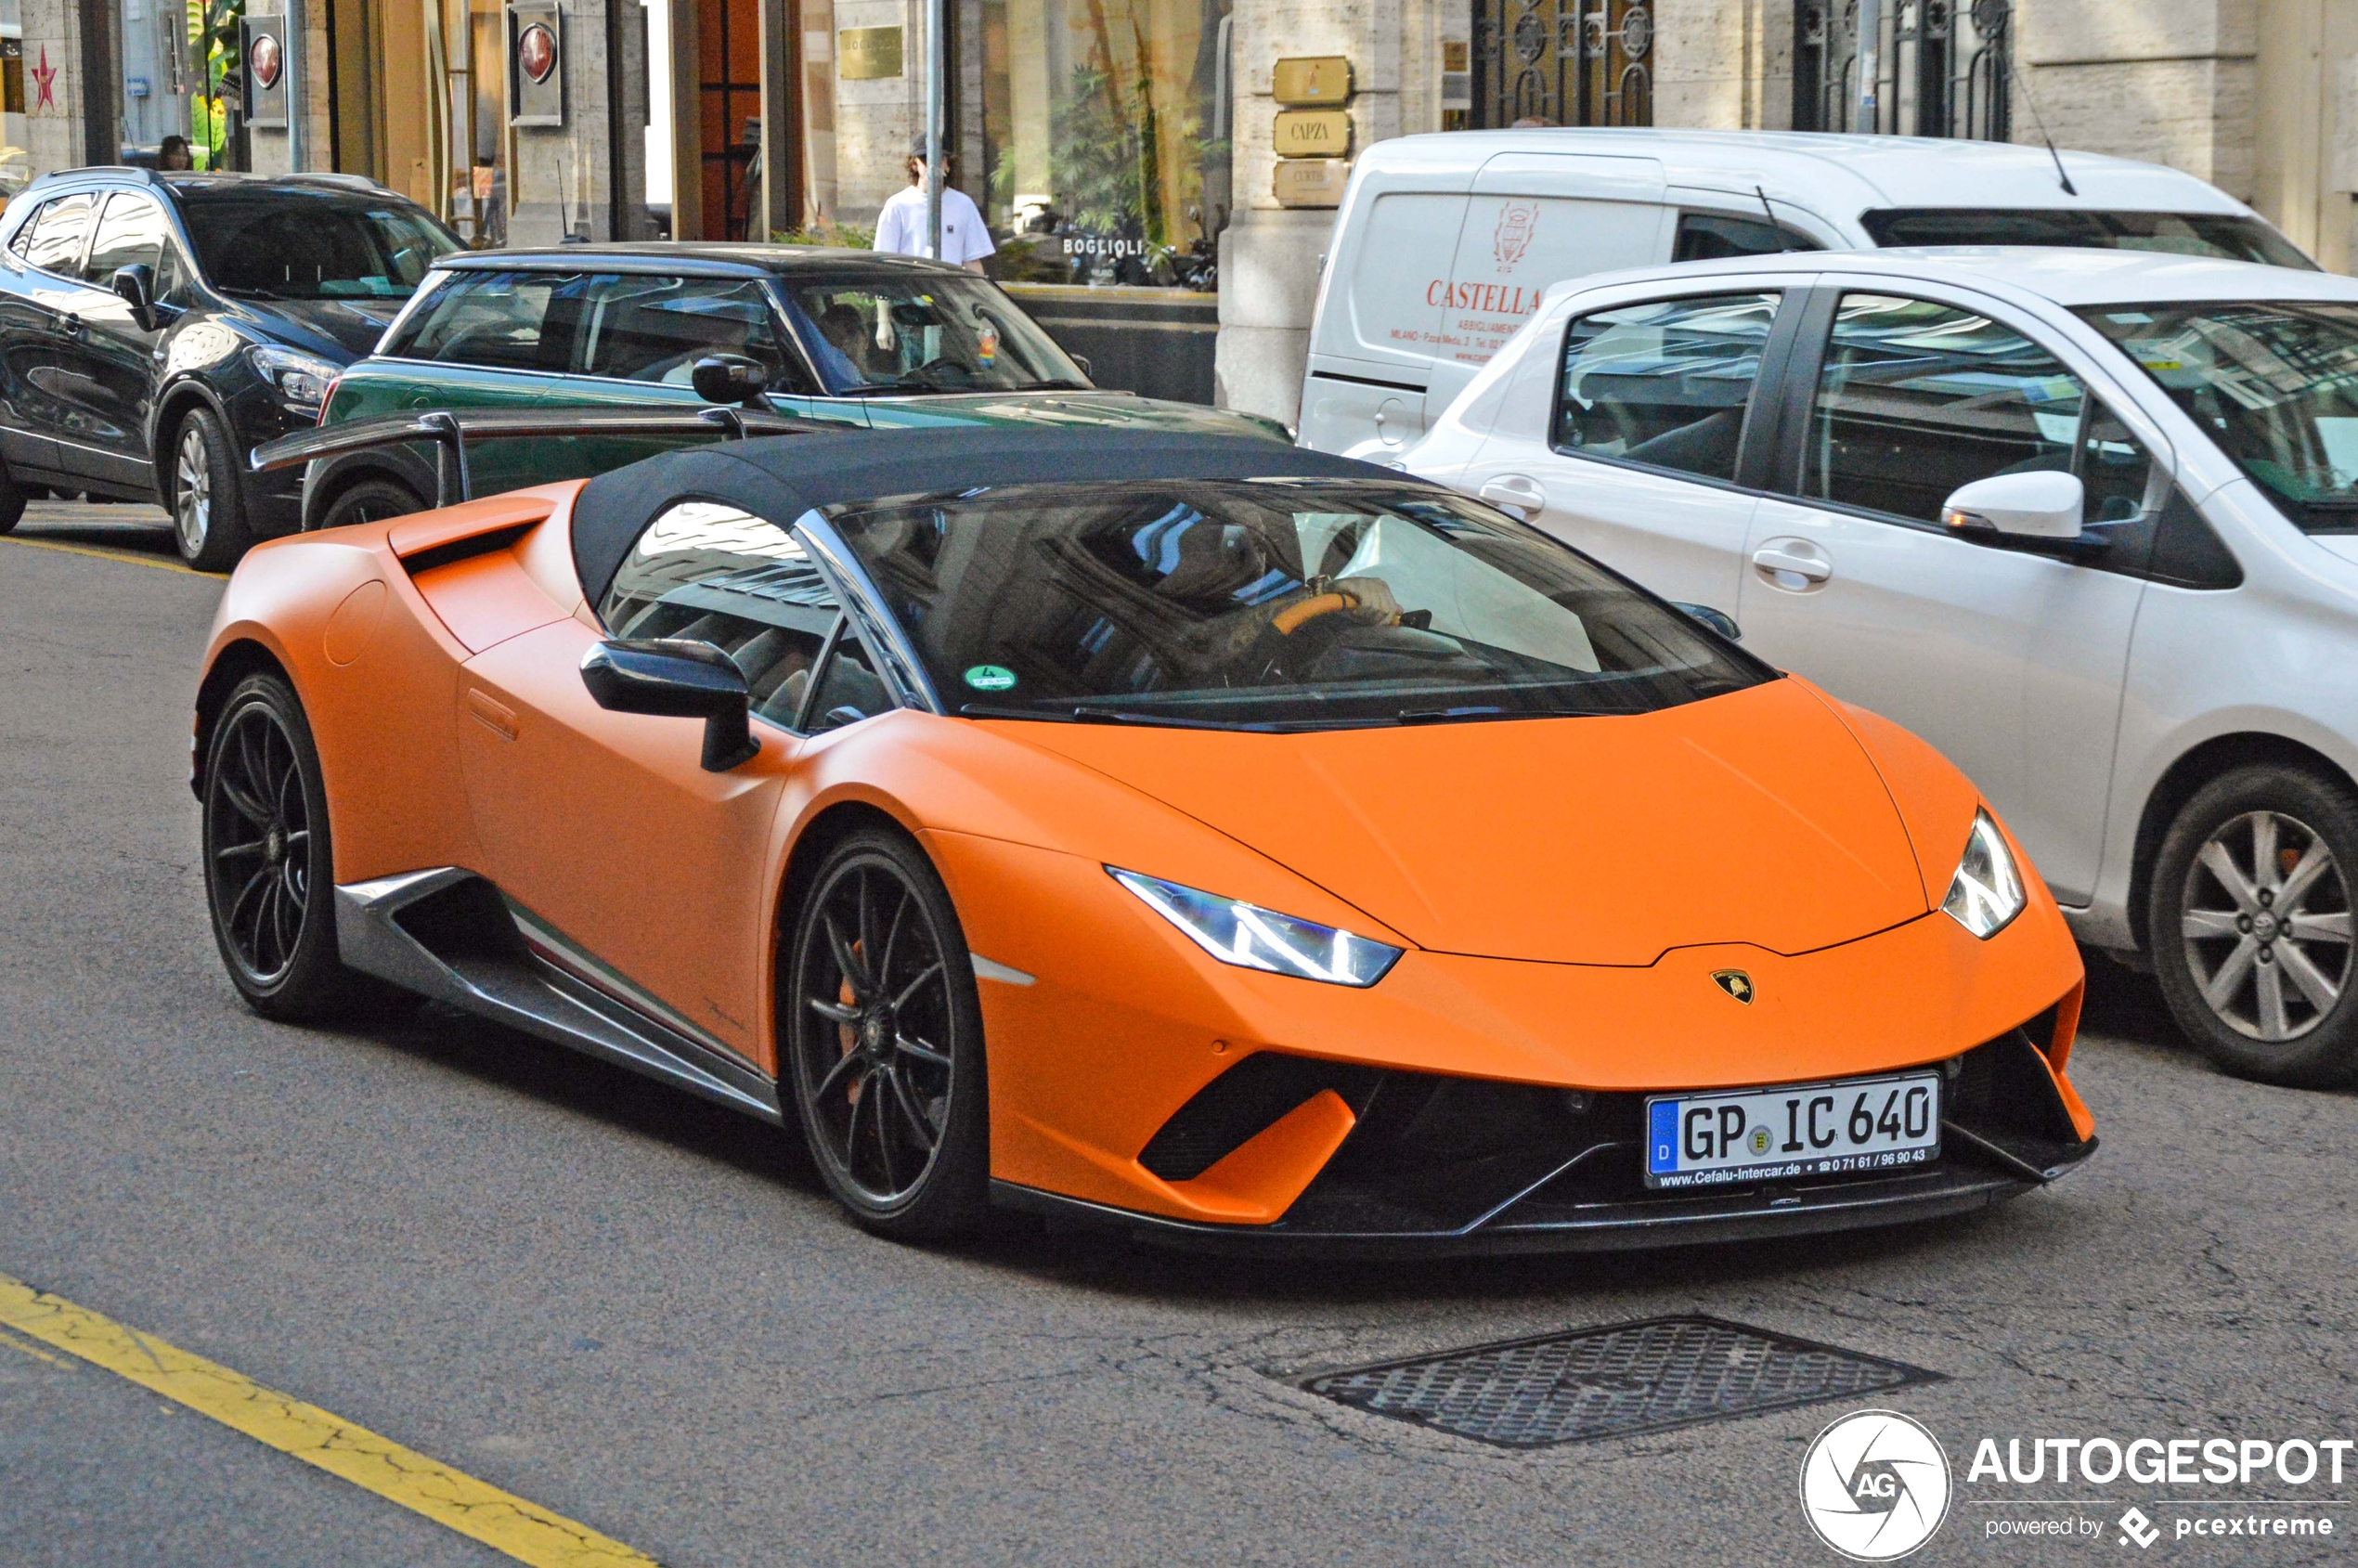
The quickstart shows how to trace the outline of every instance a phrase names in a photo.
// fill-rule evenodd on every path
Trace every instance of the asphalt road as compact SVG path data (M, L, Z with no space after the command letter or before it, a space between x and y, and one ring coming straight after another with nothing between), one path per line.
M0 556L0 1270L233 1367L684 1568L793 1563L1830 1563L1795 1500L1804 1447L1846 1405L1818 1406L1627 1440L1508 1452L1328 1405L1288 1381L1312 1370L1550 1330L1695 1311L1908 1362L1944 1378L1884 1397L1936 1432L1957 1467L1957 1505L1920 1561L2338 1561L2358 1528L2358 1463L2343 1486L2027 1486L1967 1481L1964 1463L1982 1436L2358 1437L2352 1178L2358 1097L2263 1088L2218 1076L2170 1030L2149 983L2100 964L2074 1071L2105 1142L2092 1164L2055 1187L1975 1219L1818 1242L1626 1256L1406 1266L1253 1266L1021 1233L960 1251L899 1249L851 1229L772 1131L542 1044L439 1011L384 1033L279 1028L245 1012L222 977L205 924L185 766L195 665L220 583L175 570L153 512L41 507ZM0 1339L0 1564L496 1564L499 1555L84 1364ZM2084 1498L2107 1522L2132 1500L2160 1523L2261 1497L2290 1498L2341 1525L2329 1541L2160 1541L2148 1555L2114 1540L1988 1540L1989 1520L2054 1515L2025 1499ZM123 548L144 562L41 547Z

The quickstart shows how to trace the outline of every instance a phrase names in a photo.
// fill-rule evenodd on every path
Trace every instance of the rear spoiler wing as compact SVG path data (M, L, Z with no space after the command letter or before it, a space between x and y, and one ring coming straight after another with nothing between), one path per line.
M253 450L249 464L257 473L290 468L369 447L433 441L437 447L435 507L473 499L468 453L470 441L578 436L692 437L716 434L740 441L756 435L852 432L862 428L847 422L810 419L730 405L712 405L693 408L431 410L310 428L263 444Z

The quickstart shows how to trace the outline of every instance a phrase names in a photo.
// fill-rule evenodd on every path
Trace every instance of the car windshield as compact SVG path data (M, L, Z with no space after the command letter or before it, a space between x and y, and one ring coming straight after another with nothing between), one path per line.
M836 274L784 285L791 317L831 395L917 394L1089 387L1087 376L1045 332L992 283L978 276L948 273L879 273L869 276Z
M1909 208L1865 212L1859 220L1878 246L2038 246L2144 251L2244 261L2315 271L2316 264L2265 222L2248 215L2047 209Z
M405 298L414 291L434 261L463 247L421 210L388 201L374 201L301 191L206 192L185 201L183 214L203 274L210 286L227 294L279 299Z
M2313 533L2358 533L2358 304L2295 302L2206 302L2085 307L2077 313L2121 347L2296 524Z
M1193 480L1120 485L1044 484L888 501L834 512L834 523L882 590L950 709L972 716L1276 730L1650 711L1753 685L1774 672L1563 545L1475 501L1407 482Z

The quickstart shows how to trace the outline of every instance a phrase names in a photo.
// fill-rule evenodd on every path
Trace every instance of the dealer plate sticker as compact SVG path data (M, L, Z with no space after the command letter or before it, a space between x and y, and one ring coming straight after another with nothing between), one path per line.
M1653 1097L1647 1100L1645 1184L1655 1188L1700 1187L1787 1178L1901 1169L1931 1162L1940 1153L1940 1073L1936 1070L1815 1084Z

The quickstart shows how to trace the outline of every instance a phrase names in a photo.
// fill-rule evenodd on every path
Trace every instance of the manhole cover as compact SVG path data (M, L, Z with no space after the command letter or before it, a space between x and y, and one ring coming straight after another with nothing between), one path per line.
M1310 1392L1354 1407L1505 1447L1535 1447L1614 1436L1624 1437L1938 1380L1939 1375L1899 1363L1702 1315L1678 1315L1500 1342L1317 1375L1301 1383Z

